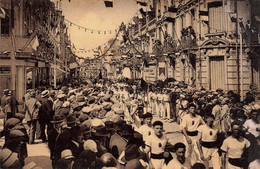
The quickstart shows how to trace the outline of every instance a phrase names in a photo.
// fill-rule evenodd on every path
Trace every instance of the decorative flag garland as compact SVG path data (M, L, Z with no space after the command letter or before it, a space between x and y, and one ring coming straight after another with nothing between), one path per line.
M78 27L79 30L83 30L85 32L90 32L92 34L101 34L105 35L108 34L117 33L117 29L113 30L99 30L91 29L81 26L70 21L66 19L64 19L67 23L68 21L69 26L74 26Z

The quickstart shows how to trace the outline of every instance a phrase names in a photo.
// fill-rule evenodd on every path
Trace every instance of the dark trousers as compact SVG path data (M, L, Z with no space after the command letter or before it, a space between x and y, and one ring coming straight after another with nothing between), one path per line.
M45 120L43 121L39 121L40 124L41 136L42 141L45 142L47 141L47 138L45 133L46 125L47 127L47 133L49 133L49 132L53 127L53 125L49 122L51 121L47 121Z
M170 106L171 118L175 121L176 121L176 117L177 119L176 114L176 105L170 104Z
M29 144L33 144L35 139L36 126L37 120L31 120L33 121L28 121L27 123L29 127Z

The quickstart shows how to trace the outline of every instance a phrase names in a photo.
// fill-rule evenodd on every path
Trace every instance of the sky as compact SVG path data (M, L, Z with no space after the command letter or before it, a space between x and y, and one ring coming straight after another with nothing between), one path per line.
M108 41L110 39L115 37L115 30L119 28L119 26L122 22L129 23L138 10L136 0L113 0L113 8L106 8L103 0L69 0L61 0L61 7L62 12L66 19L76 24L91 30L100 30L100 34L96 31L92 32L84 29L74 26L70 26L67 24L69 28L69 33L72 41L77 49L83 49L87 50L94 49ZM81 53L75 53L81 57L93 57L93 52ZM60 0L50 0L55 3ZM111 35L109 30L113 33ZM106 31L106 34L103 33Z

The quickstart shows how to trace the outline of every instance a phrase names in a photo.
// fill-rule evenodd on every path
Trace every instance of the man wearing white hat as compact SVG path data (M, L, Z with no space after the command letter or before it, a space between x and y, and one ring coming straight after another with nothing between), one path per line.
M53 103L48 99L49 97L49 92L48 90L44 90L41 94L41 99L40 101L42 105L41 106L39 110L39 119L41 134L41 139L45 142L47 141L45 132L46 124L47 126L47 134L52 128L52 126L50 122L53 118L54 113L52 109Z
M67 95L63 94L60 94L57 96L57 100L55 101L54 101L53 105L53 109L55 113L55 115L62 106L65 100L65 96Z

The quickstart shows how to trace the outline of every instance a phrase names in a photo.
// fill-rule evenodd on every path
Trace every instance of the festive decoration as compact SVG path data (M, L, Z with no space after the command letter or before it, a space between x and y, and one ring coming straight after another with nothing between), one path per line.
M113 7L113 0L104 0L105 6L108 7Z

